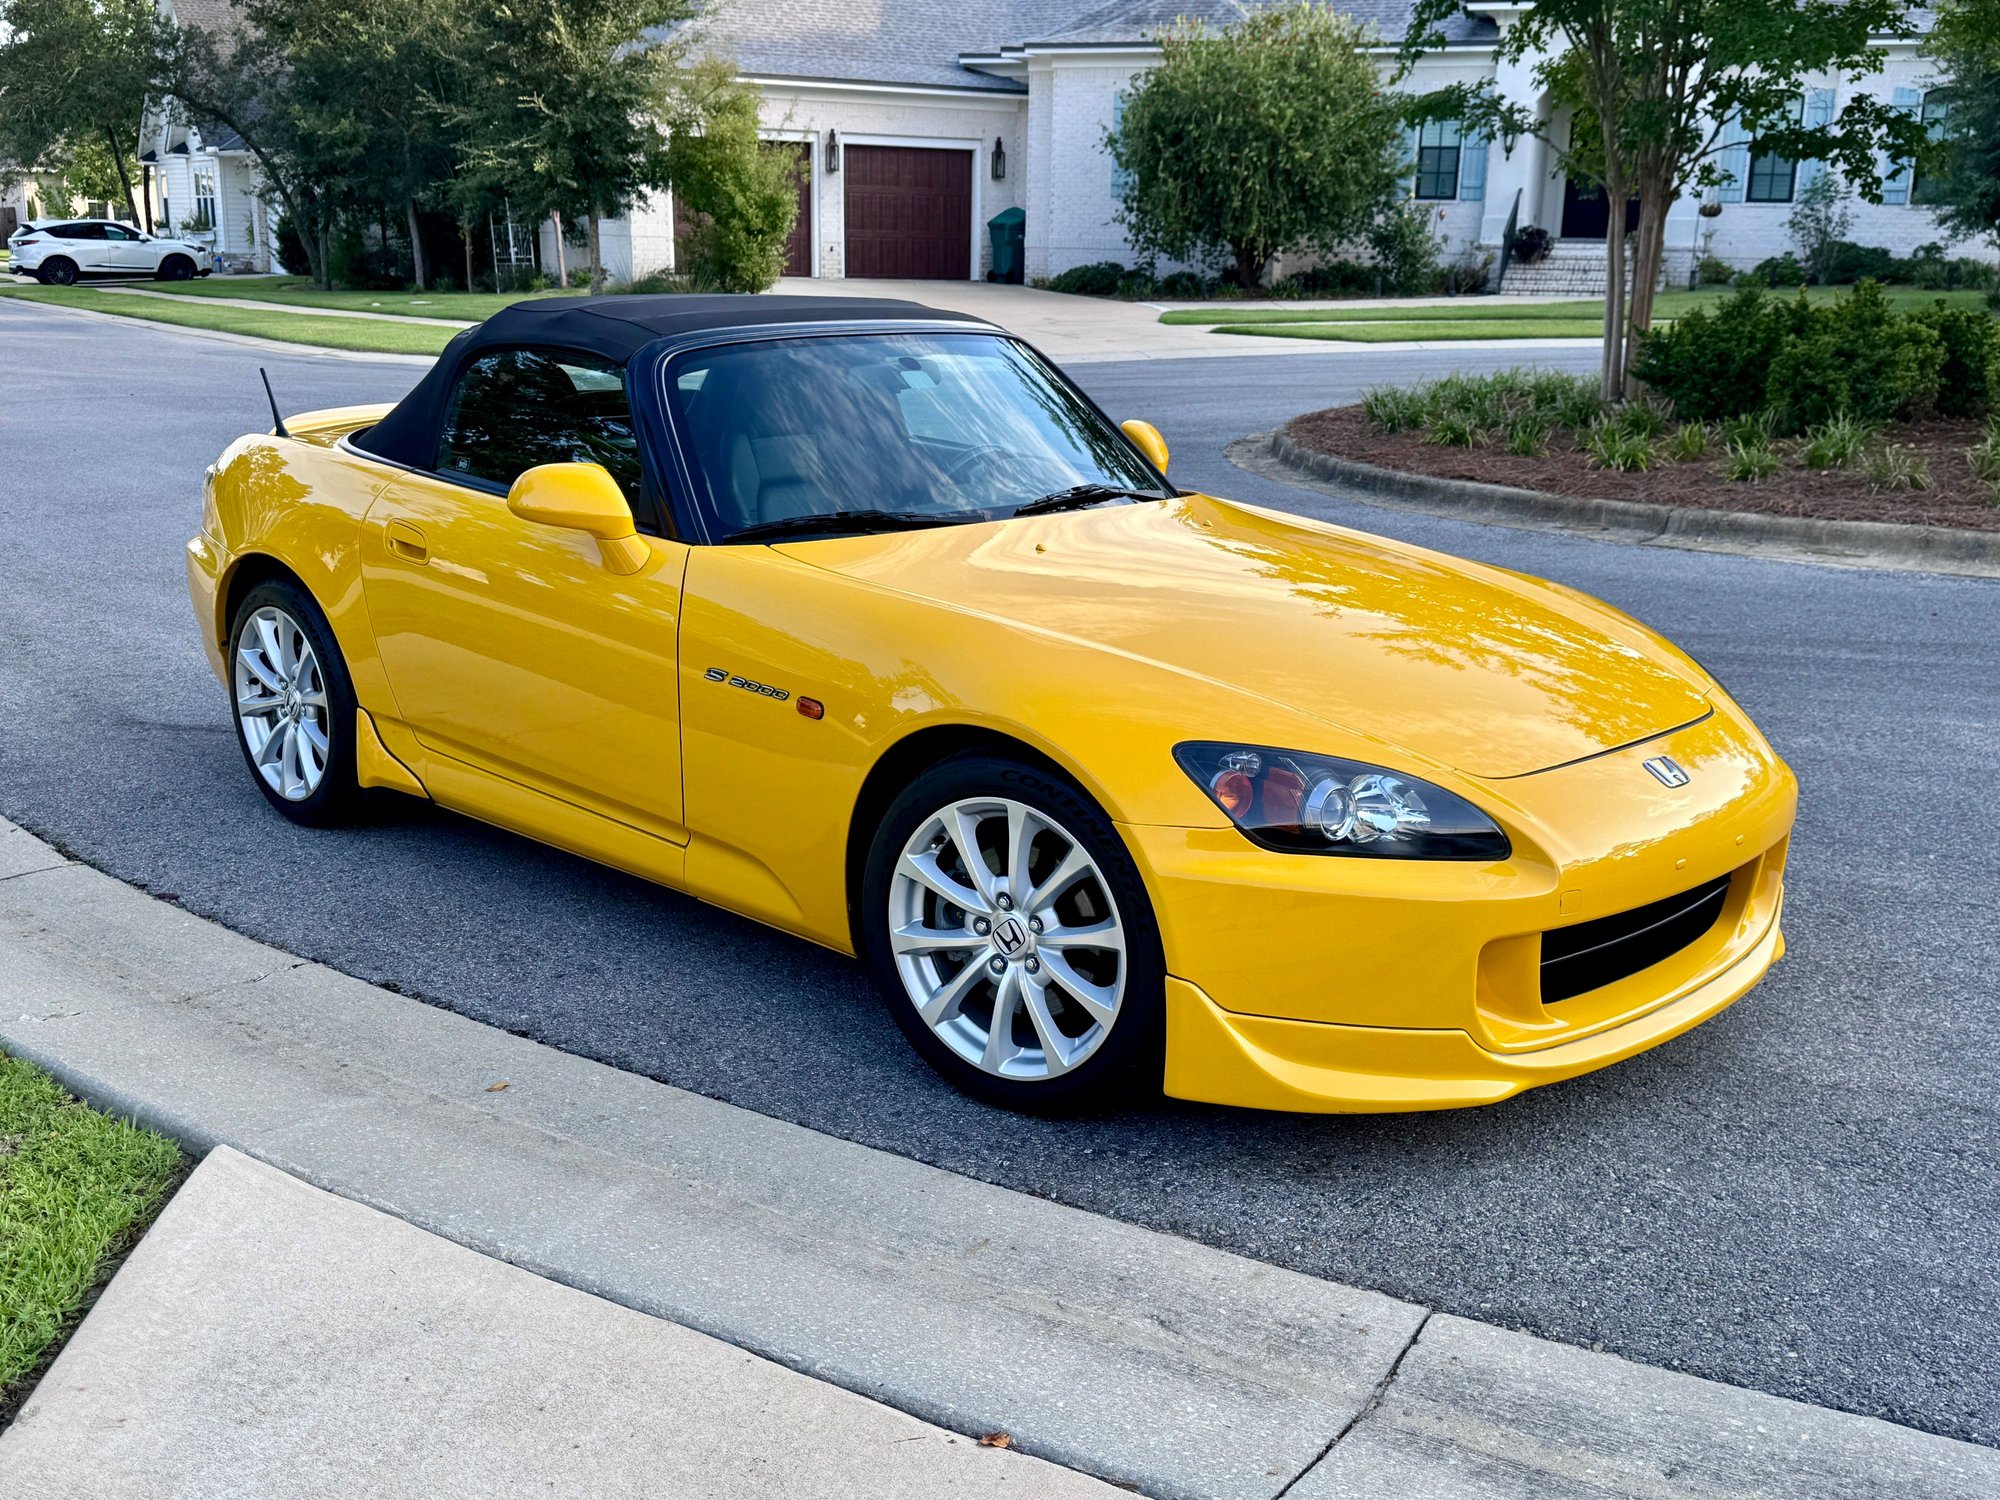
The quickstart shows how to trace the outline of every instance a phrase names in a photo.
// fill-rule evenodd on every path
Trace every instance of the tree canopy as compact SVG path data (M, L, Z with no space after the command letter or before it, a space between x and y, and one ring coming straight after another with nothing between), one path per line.
M1922 138L1922 124L1881 98L1853 94L1838 113L1816 119L1800 108L1807 90L1827 75L1860 77L1880 67L1879 38L1909 34L1911 7L1903 0L1535 0L1501 36L1495 51L1501 64L1530 62L1535 81L1559 107L1544 119L1519 102L1500 98L1491 80L1446 89L1423 100L1425 112L1479 123L1507 147L1523 136L1538 135L1554 149L1559 169L1600 183L1614 205L1636 197L1640 217L1629 266L1624 236L1607 235L1604 395L1621 398L1638 337L1648 327L1664 252L1666 215L1677 196L1722 182L1722 152L1740 137L1787 158L1825 162L1866 198L1880 200L1880 154L1899 160L1913 154ZM1418 0L1401 57L1405 71L1444 43L1443 24L1461 9L1461 0ZM1555 140L1550 131L1573 117L1585 121L1580 132Z
M88 196L122 197L133 220L140 218L134 187L141 121L163 29L152 0L0 0L0 160L29 171L50 170L77 186L98 189Z
M1377 214L1402 195L1406 162L1398 102L1383 91L1375 65L1363 50L1374 38L1356 22L1316 3L1255 11L1223 32L1198 21L1179 21L1159 34L1160 62L1133 85L1105 142L1120 175L1118 220L1139 252L1203 264L1227 260L1239 285L1254 285L1280 250L1333 248L1364 235Z

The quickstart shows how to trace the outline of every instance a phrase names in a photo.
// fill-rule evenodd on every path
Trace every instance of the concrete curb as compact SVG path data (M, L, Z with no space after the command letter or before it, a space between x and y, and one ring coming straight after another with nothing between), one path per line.
M1531 529L1580 533L1635 543L1840 566L1978 577L2000 577L2000 534L1929 527L1689 509L1658 504L1563 496L1517 488L1403 473L1308 449L1280 430L1240 439L1226 450L1232 463L1262 476L1350 498L1443 517Z
M1446 1494L1506 1497L1894 1497L1898 1500L1974 1500L2000 1493L2000 1452L1467 1322L935 1169L618 1071L380 989L242 937L81 865L0 819L0 1045L47 1068L79 1095L168 1132L199 1153L225 1143L318 1186L549 1278L692 1328L961 1433L1009 1430L1024 1451L1164 1498Z

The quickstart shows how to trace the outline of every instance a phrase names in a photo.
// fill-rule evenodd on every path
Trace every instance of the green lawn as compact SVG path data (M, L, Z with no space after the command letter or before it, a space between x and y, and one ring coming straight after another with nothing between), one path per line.
M97 1112L73 1100L46 1075L20 1061L0 1053L0 1423L4 1423L46 1363L48 1352L75 1324L117 1264L151 1222L186 1171L186 1164L173 1142Z
M355 351L436 355L457 331L449 327L317 316L218 305L204 299L173 300L123 295L89 287L53 288L15 283L0 285L0 296L73 307L144 321L233 333L301 344Z
M422 294L378 291L315 291L308 279L291 277L257 278L217 277L178 283L143 283L144 289L192 298L233 298L357 312L386 313L478 322L514 303L545 296L581 295L581 291L532 293L436 292Z
M1563 336L1553 330L1496 332L1501 325L1590 322L1584 333L1597 332L1604 311L1601 299L1506 304L1472 296L1453 303L1354 307L1271 304L1171 310L1161 315L1161 323L1185 326L1214 326L1218 331L1373 342L1390 337L1367 330L1286 333L1283 325L1374 324L1435 325L1434 330L1423 334L1399 333L1395 338L1445 338ZM1926 305L1941 298L1956 307L1984 307L1984 293L1977 291L1938 292L1900 286L1884 288L1888 301L1899 309ZM1706 288L1694 291L1664 291L1655 300L1655 320L1668 322L1696 306L1710 306L1730 294L1726 288ZM1807 288L1808 297L1819 302L1844 294L1848 288ZM1463 324L1487 324L1485 332L1463 331ZM1796 295L1786 289L1772 295Z
M1597 337L1602 331L1598 318L1566 318L1358 322L1354 323L1298 322L1275 324L1220 326L1215 333L1268 337L1363 343L1585 337Z

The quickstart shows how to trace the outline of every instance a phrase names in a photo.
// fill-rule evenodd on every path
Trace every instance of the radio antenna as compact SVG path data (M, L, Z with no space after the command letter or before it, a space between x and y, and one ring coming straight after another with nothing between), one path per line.
M291 436L280 413L267 373L264 368L260 366L259 371L269 402L274 424L273 431L276 436L287 438Z

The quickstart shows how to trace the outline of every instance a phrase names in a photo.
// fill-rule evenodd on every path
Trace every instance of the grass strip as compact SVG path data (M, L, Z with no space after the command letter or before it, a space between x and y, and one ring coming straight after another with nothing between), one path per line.
M1593 301L1565 301L1541 303L1485 304L1470 298L1462 304L1409 304L1390 306L1223 306L1210 309L1174 309L1161 315L1161 324L1184 326L1275 324L1321 322L1491 321L1502 318L1527 320L1601 318L1601 303Z
M1407 342L1430 342L1600 336L1603 328L1596 319L1572 318L1563 320L1409 321L1404 322L1243 324L1218 326L1212 331L1223 334L1360 343Z
M184 282L136 283L146 290L194 300L237 299L352 312L408 315L471 322L482 321L508 306L545 297L582 295L581 290L534 293L437 292L421 293L356 290L315 290L307 278L256 278L218 277Z
M8 1419L189 1168L174 1142L96 1111L72 1099L50 1077L24 1062L0 1052L0 1426Z
M447 327L335 318L211 305L199 299L177 300L125 296L87 287L53 288L18 285L0 287L0 297L79 308L145 322L218 331L304 345L360 352L435 355L458 330Z

